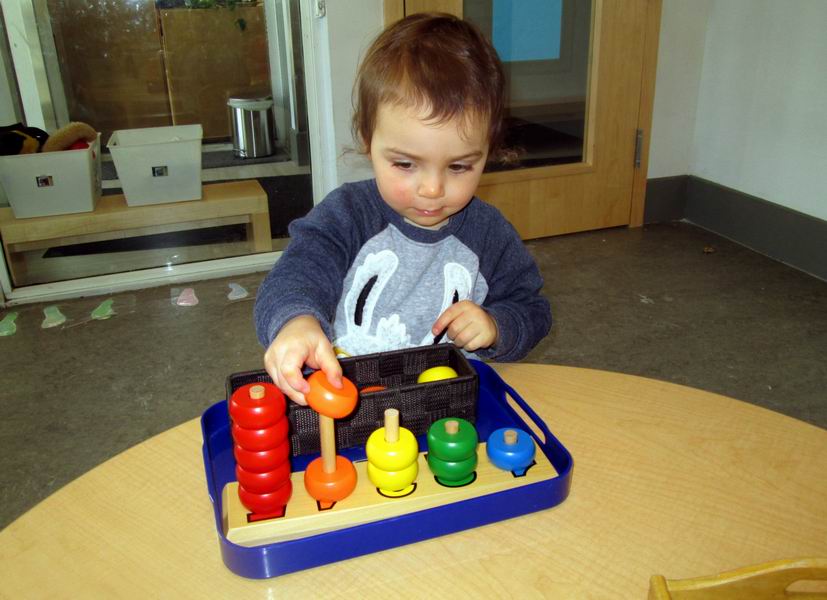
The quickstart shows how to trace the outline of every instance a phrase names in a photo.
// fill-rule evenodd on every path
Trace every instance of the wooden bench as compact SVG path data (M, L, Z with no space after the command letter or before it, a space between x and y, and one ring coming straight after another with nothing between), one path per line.
M20 219L15 218L11 208L0 208L0 235L12 279L18 286L25 271L24 251L83 243L101 241L235 224L246 224L247 239L252 252L270 252L272 245L267 194L255 179L204 185L202 200L129 207L121 194L101 197L94 211L82 213Z

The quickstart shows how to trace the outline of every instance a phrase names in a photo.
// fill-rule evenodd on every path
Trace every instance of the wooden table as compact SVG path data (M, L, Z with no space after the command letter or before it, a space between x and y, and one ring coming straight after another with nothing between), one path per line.
M94 211L90 212L19 219L15 218L11 208L0 208L0 235L13 281L19 285L25 272L24 251L81 243L109 240L235 224L245 224L251 252L270 252L272 247L268 202L267 194L256 180L240 180L231 182L203 185L203 197L199 200L139 206L128 206L122 193L101 197Z
M359 597L387 597L390 591L404 597L468 597L645 598L650 574L679 578L709 574L749 564L796 556L827 556L827 432L794 419L718 395L634 376L554 366L504 365L496 369L529 402L572 453L575 465L571 496L556 508L475 529L268 580L246 580L228 571L222 563L202 466L200 425L196 419L157 436L117 456L58 491L0 533L0 596L19 597Z

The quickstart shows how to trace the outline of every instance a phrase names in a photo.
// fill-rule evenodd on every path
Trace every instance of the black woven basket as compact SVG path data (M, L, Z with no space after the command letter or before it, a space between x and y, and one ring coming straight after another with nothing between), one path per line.
M384 385L386 390L361 394L356 409L347 417L335 420L337 449L364 445L371 433L384 425L384 411L390 407L400 410L400 424L416 435L424 434L434 421L447 417L459 417L475 423L478 388L478 380L476 372L461 352L450 343L404 350L386 352L341 359L342 373L360 389L370 386ZM288 415L293 456L320 452L318 417L311 408L288 401ZM235 373L228 377L226 385L228 399L237 388L250 383L273 382L265 370ZM449 366L457 372L458 377L419 385L416 380L422 371L437 366Z

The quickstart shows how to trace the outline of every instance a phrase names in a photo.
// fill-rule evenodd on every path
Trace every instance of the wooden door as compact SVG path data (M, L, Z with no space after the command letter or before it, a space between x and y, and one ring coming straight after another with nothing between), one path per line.
M590 30L588 52L588 69L584 95L541 107L546 113L555 112L560 116L579 109L583 123L581 149L572 163L534 166L484 173L477 195L501 210L524 239L528 239L623 225L642 225L649 128L650 127L661 0L594 0L590 7ZM433 11L449 12L462 16L463 2L459 0L385 0L386 22L414 12ZM525 115L539 108L525 103L510 105L511 115Z

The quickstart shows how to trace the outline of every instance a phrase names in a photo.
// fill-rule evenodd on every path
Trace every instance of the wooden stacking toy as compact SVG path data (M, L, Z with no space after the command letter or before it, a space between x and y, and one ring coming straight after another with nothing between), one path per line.
M527 469L533 464L535 455L535 445L533 439L526 431L515 428L500 428L491 433L486 444L486 453L492 464L501 469L512 472L517 476L524 475Z
M450 487L462 486L472 482L475 478L475 470L477 466L477 447L478 439L476 430L470 422L459 418L446 418L434 422L429 429L427 434L428 446L428 464L438 483Z
M238 491L239 500L252 513L250 520L268 519L284 514L284 509L292 494L290 458L290 445L288 437L289 423L286 417L286 401L280 390L272 384L256 383L240 387L231 396L229 406L236 463L236 476L239 484Z
M351 461L344 457L336 454L334 420L349 415L355 408L358 398L358 392L354 384L346 378L342 377L342 389L334 388L323 371L316 371L307 379L311 389L306 395L307 402L319 415L319 423L321 455L310 463L305 470L304 481L308 494L316 500L322 509L332 508L334 504L350 495L355 488L357 482L356 471Z
M399 426L399 411L395 409L387 409L384 414L384 427L375 430L368 438L365 449L368 462L367 473L370 480L384 496L401 497L411 493L415 488L414 482L418 473L418 442L410 430Z

